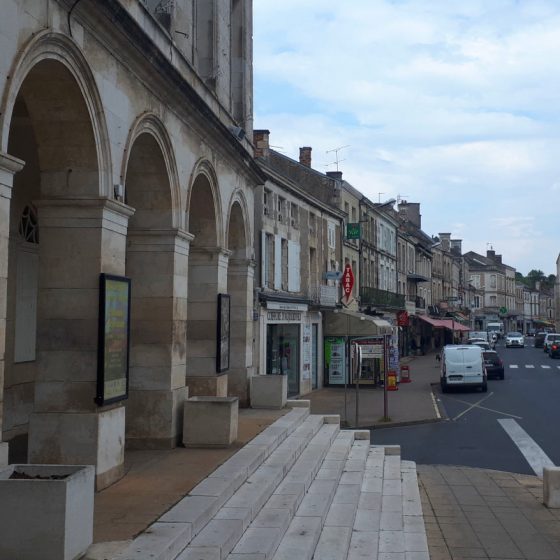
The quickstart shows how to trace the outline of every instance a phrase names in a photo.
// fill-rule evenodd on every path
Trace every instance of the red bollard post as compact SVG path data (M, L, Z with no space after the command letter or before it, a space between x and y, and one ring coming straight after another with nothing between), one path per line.
M400 368L401 373L400 380L401 383L409 383L412 381L410 377L410 370L408 365L402 365Z

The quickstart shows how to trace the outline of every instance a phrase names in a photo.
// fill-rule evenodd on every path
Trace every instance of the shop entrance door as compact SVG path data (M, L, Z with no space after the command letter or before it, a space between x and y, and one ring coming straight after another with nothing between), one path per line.
M269 324L267 327L267 374L279 374L288 376L288 396L294 396L299 394L299 356L300 324Z

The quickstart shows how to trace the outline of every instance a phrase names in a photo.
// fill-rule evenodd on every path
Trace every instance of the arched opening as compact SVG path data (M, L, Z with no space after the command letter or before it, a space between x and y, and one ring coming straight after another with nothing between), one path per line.
M73 453L71 439L64 425L55 426L57 413L92 411L95 392L97 349L97 290L100 260L95 258L99 245L99 230L90 223L86 226L86 203L76 204L76 200L98 198L100 184L98 158L92 123L86 103L79 86L69 69L61 62L45 59L34 65L23 81L12 109L8 141L8 153L25 161L25 167L14 178L10 208L10 230L9 234L3 427L3 440L12 441L10 448L11 461L58 462L84 461L90 454ZM59 444L48 443L52 435Z
M126 408L126 434L128 447L174 447L180 435L182 403L185 397L185 337L186 301L181 289L187 265L186 241L173 226L173 206L169 174L164 155L156 137L150 132L141 132L132 143L125 178L125 202L136 211L129 221L126 254L126 274L132 281L131 307L129 399Z
M200 395L227 396L227 375L219 375L217 364L217 334L218 294L227 292L227 276L228 254L219 247L219 231L215 196L209 174L199 173L193 182L188 209L188 221L189 233L194 236L190 246L188 274L187 347L187 384L189 388L189 396Z
M247 405L249 400L248 376L252 361L252 318L253 264L247 257L247 242L245 221L242 208L239 202L235 202L231 208L228 226L228 249L230 253L227 284L231 300L231 348L230 367L228 379L228 392L230 396L238 396L241 405Z

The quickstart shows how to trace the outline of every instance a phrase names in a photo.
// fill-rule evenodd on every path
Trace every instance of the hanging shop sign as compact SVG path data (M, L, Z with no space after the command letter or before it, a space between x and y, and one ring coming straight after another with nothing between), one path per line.
M342 285L344 296L347 300L351 297L352 292L354 285L354 275L350 264L346 264L343 274Z
M397 313L397 325L400 326L409 326L409 315L407 311L402 310Z
M347 226L347 239L352 240L360 239L360 223L348 223Z
M128 398L129 365L130 323L130 303L131 283L129 278L105 274L100 274L100 285L98 344L97 387L95 402L100 406L123 400Z

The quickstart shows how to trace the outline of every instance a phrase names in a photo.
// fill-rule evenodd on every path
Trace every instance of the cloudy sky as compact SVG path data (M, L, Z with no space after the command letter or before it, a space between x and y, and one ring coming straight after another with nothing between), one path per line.
M400 197L411 202L420 202L424 231L431 235L446 231L463 240L463 250L484 253L490 245L511 265L524 274L533 268L554 274L560 249L560 1L554 0L254 0L255 128L270 129L270 143L285 155L298 159L300 145L313 147L313 167L319 171L336 170L336 153L327 151L347 145L337 153L343 177L374 201Z

